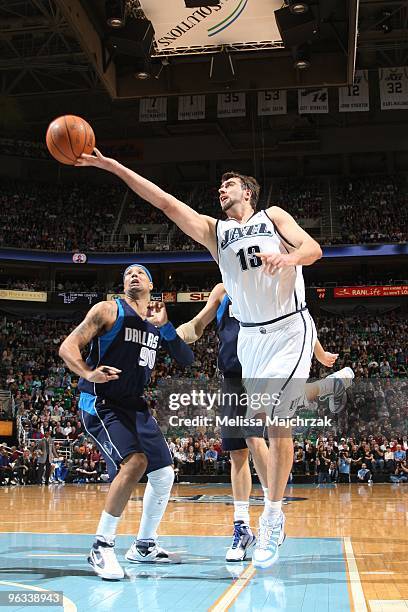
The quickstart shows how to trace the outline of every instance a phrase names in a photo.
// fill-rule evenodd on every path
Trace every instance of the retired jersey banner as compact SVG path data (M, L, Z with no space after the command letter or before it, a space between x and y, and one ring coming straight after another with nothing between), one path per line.
M369 89L368 70L359 70L356 71L353 85L351 85L339 88L339 112L356 112L369 111L370 107L369 100Z
M4 300L27 301L43 302L47 302L47 292L38 292L32 291L16 290L0 289L0 299Z
M311 90L303 89L298 90L298 106L299 114L325 114L329 112L328 89L326 88L322 88L320 89L315 89Z
M193 53L197 48L218 46L236 43L273 42L281 41L274 13L282 4L282 0L219 0L219 4L214 6L206 6L203 0L202 5L192 8L187 8L184 0L140 0L140 5L147 19L151 21L155 32L155 42L157 53L166 52L172 54L185 53L190 47Z
M246 98L245 93L235 93L230 92L226 93L218 94L217 113L217 118L234 117L240 117L246 115Z
M334 298L353 298L376 297L393 297L408 296L408 285L390 286L364 286L338 287L334 288Z
M258 92L258 116L273 115L280 115L287 114L287 94L286 90L267 90Z
M185 292L177 293L177 302L204 302L208 301L208 300L210 293L209 291L205 292L190 292L192 293Z
M152 98L143 98L140 100L139 117L139 122L158 122L167 120L167 97L154 97Z
M180 96L178 99L178 120L186 120L205 119L205 95L189 95L187 96Z
M387 68L379 69L380 92L381 98L381 110L389 110L408 109L408 67L400 67L398 68Z

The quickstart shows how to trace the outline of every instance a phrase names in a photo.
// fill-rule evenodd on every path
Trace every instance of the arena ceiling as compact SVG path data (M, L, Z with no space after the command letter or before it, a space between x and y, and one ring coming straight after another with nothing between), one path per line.
M202 139L216 147L223 142L233 157L252 158L258 150L267 156L322 154L322 130L328 128L336 131L340 124L337 114L321 115L316 118L292 112L282 116L262 118L262 134L255 125L250 111L245 118L216 119L216 96L209 96L206 104L207 118L198 122L179 122L176 115L170 113L167 123L140 123L135 108L135 99L148 95L176 95L187 92L214 93L228 87L234 90L272 88L270 76L275 69L274 87L297 87L301 85L322 84L328 66L332 81L345 81L353 61L352 46L348 49L345 45L349 38L353 3L346 0L313 0L315 9L324 4L327 14L338 15L337 35L333 37L333 25L325 24L323 39L314 43L311 68L301 76L293 69L291 53L278 42L269 48L235 49L231 51L236 68L237 79L231 83L214 83L209 78L210 58L216 51L164 56L152 47L153 69L159 77L141 81L134 78L142 57L119 52L110 56L107 36L113 32L105 26L104 0L0 0L0 133L41 141L50 118L66 113L80 114L90 120L100 139L140 138L168 151L165 156L172 158L174 147L185 147L192 137ZM360 0L356 63L357 67L372 69L383 66L399 66L408 64L408 1ZM387 135L392 113L378 116L374 109L364 117L347 117L349 125L382 121ZM127 25L144 17L138 0L131 0ZM202 171L202 164L197 162L197 176ZM337 62L330 63L328 57L337 57ZM281 71L282 62L286 63L287 69Z
M220 91L223 87L248 90L343 84L351 81L355 57L359 68L369 68L406 64L408 54L408 1L394 0L309 0L318 23L318 33L312 44L311 68L304 71L294 70L291 50L285 49L280 41L267 41L263 44L231 44L224 47L232 57L236 73L232 83L215 82L209 77L211 57L220 56L221 46L180 53L166 52L153 43L150 52L152 78L142 81L135 78L147 49L141 45L128 46L129 40L136 42L141 30L136 27L146 17L140 5L147 6L151 0L129 0L127 24L118 34L106 26L105 0L0 0L0 77L2 96L45 96L51 93L107 92L111 99L132 99L149 95L176 95L180 93L199 93ZM355 49L355 28L357 15L359 32ZM277 0L264 0L271 2L271 15L276 8ZM179 5L183 0L165 0ZM249 0L246 10L250 16L251 5Z

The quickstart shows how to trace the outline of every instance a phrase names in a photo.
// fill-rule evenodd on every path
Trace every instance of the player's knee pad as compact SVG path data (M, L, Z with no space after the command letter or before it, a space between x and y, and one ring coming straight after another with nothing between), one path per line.
M148 480L154 491L157 495L164 496L169 494L173 484L174 480L174 471L172 466L167 466L154 471L153 471L148 474Z

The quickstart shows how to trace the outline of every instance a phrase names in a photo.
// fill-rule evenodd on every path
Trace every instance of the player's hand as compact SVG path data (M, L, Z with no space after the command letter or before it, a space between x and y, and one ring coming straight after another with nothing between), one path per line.
M339 355L340 354L334 354L330 352L324 350L323 354L319 355L319 357L317 357L318 361L323 365L327 367L332 367L335 363Z
M114 161L113 159L103 156L101 152L96 148L94 148L94 155L91 155L83 153L76 161L74 165L77 166L91 166L99 168L108 170Z
M147 317L148 322L155 326L159 328L166 324L168 321L168 317L165 305L163 302L151 301L148 305L146 319Z
M263 266L263 272L268 275L273 275L277 272L284 267L289 266L294 266L298 265L298 258L296 253L287 254L277 253L260 253L256 255L262 260Z
M118 379L121 372L121 370L114 367L101 365L91 372L86 376L86 380L90 382L101 384L112 381Z

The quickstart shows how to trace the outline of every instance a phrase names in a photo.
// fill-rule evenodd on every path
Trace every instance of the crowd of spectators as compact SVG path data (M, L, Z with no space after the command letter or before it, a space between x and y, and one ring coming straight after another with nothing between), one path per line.
M322 316L316 318L316 326L319 339L324 347L328 350L340 354L336 364L340 368L348 366L352 367L358 378L366 379L379 378L402 378L407 376L408 354L408 323L405 316L393 313L378 316L367 314L344 317ZM326 374L326 369L314 360L314 368L311 375L318 378Z
M33 142L28 140L4 138L0 138L0 155L21 157L39 159L51 160L52 158L46 146L45 142ZM103 143L103 151L105 156L119 158L123 160L131 160L140 159L141 155L140 146L136 143L129 142L124 144L114 143Z
M316 319L318 335L326 350L339 353L336 370L349 365L356 372L356 379L348 398L347 408L334 420L333 434L338 441L336 461L332 455L334 442L327 456L319 455L320 440L314 442L314 466L308 459L308 446L314 432L310 430L299 431L295 451L294 472L317 473L326 473L326 465L340 471L339 461L357 448L361 459L352 466L368 470L373 477L379 469L394 477L404 477L405 462L391 462L390 452L408 449L403 432L408 432L408 324L404 316L393 313L379 317L366 315L343 317L323 316ZM77 380L58 358L58 348L73 326L72 322L43 319L19 319L6 316L0 324L0 388L10 390L14 397L15 412L20 424L20 452L30 451L26 458L32 461L23 472L24 480L38 482L37 455L32 445L49 431L59 446L58 455L63 458L62 470L55 479L88 480L103 478L105 468L92 442L86 439L78 413ZM168 385L176 383L204 386L216 382L217 335L214 327L209 327L204 336L194 344L195 362L189 369L183 371L165 354L159 356L146 397L149 407L169 440L178 473L223 473L229 470L229 462L219 443L219 431L208 429L197 433L197 427L187 432L183 429L169 427L168 412L162 399ZM330 373L314 360L312 378L320 378ZM19 481L18 473L2 469L3 481ZM178 417L193 416L192 407L181 407ZM324 403L309 407L319 414L324 410ZM384 464L380 460L375 443L384 454ZM372 459L361 451L370 451L376 461ZM342 437L347 438L348 450L344 448Z
M34 142L20 139L18 140L1 137L0 140L0 155L23 157L37 159L50 159L50 155L46 147L45 142Z
M95 281L73 280L57 280L53 283L47 280L39 278L23 279L12 278L5 276L0 276L0 289L8 289L24 291L85 292L96 292L101 294L114 293L119 293L123 291L123 283L120 277L114 282L99 283ZM184 273L173 273L171 278L167 280L165 284L155 279L154 292L160 292L173 291L184 292L210 291L221 279L218 273L204 278L189 276ZM367 286L379 286L408 284L408 279L396 278L380 278L361 277L349 278L338 278L334 281L314 280L307 283L307 287ZM400 276L405 276L402 271Z
M86 251L103 250L103 236L111 231L116 215L124 194L124 188L110 185L98 186L85 184L77 185L50 185L32 182L24 182L2 181L0 199L0 247L9 247L61 251Z
M0 246L63 251L94 251L203 250L202 246L187 237L159 211L132 193L120 221L122 225L115 230L122 240L109 242L125 193L125 186L78 184L47 185L43 183L3 180L1 184L0 209ZM341 226L341 237L320 239L321 243L345 243L402 242L407 240L406 231L408 216L405 175L389 177L363 177L340 181L334 199L334 213ZM322 220L328 188L322 178L309 179L288 179L277 181L267 199L271 197L271 203L284 207L298 220ZM201 213L218 217L220 213L217 187L202 184L164 186L172 193ZM152 241L149 233L139 227L156 225L164 228L159 237ZM139 226L135 234L129 229L121 236L121 227L129 228L133 225Z
M4 319L0 328L0 352L1 356L0 379L0 388L10 390L14 398L14 411L20 427L20 447L9 452L3 449L0 461L0 480L7 483L34 484L48 483L51 475L41 469L41 450L37 447L48 431L55 441L57 456L53 464L55 471L50 480L72 482L103 479L106 472L106 465L92 442L88 440L79 417L77 404L78 400L76 390L77 382L58 357L59 345L72 328L72 323L47 319Z
M52 462L42 463L41 458L43 453L37 440L44 440L43 434L39 434L38 438L23 443L20 450L15 446L9 448L4 445L0 445L0 485L42 485L93 482L107 482L108 478L106 464L99 450L93 444L86 441L74 444L72 451L66 452L70 446L71 441L68 437L65 443L63 439L55 443L55 447L58 453ZM52 427L46 431L52 432Z
M339 219L341 223L341 237L334 242L341 243L364 243L407 242L408 209L407 180L405 175L398 176L380 176L355 178L343 181L339 185L335 200L335 206L339 213Z
M223 450L221 440L219 436L209 437L204 433L197 433L190 435L185 434L180 437L169 437L167 441L173 458L177 478L180 474L187 475L214 474L224 474L230 472L230 464L229 453Z
M355 477L357 481L366 482L370 484L378 477L382 479L386 476L389 481L396 483L408 481L408 443L407 436L399 436L389 439L380 434L358 437L343 437L339 438L330 433L327 437L321 435L316 439L294 440L294 456L292 474L303 475L314 475L318 484L329 483L348 483Z
M313 179L302 179L292 178L280 181L273 189L272 198L273 204L282 207L298 220L307 219L319 219L322 217L324 196L328 185L324 185L322 180L317 178Z
M402 277L407 276L408 275L402 271L395 279L395 274L390 274L382 278L378 278L378 275L374 276L364 276L356 275L352 278L342 278L337 274L335 280L312 280L306 285L312 287L328 287L361 286L388 286L404 284L404 285L408 284L408 279Z
M21 291L47 291L49 284L47 280L37 279L28 279L6 278L0 278L0 289L9 289Z

